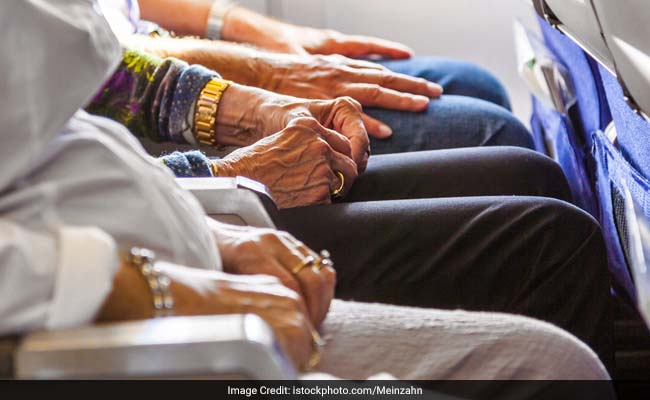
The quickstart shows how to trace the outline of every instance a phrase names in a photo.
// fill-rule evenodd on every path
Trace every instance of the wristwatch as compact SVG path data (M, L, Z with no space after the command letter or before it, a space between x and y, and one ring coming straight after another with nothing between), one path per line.
M216 136L216 120L219 103L224 93L230 85L230 81L214 78L208 82L201 92L196 104L194 123L194 131L195 137L200 144L207 145L213 147L218 147Z
M225 17L230 8L236 5L236 3L230 0L215 0L211 8L207 24L206 35L205 33L206 38L214 40L221 40Z

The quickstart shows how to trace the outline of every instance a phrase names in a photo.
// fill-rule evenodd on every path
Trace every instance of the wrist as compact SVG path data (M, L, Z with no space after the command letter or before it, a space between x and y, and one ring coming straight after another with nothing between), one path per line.
M212 3L204 20L206 21L205 28L202 34L206 38L214 40L221 40L223 36L223 28L230 13L233 9L237 8L237 5L231 0L212 0Z
M222 39L228 41L251 44L266 49L276 50L278 43L282 43L286 32L286 24L242 7L233 6L224 17L222 29Z
M130 264L124 262L120 267L114 278L112 291L106 299L96 319L97 322L107 322L148 319L153 318L155 314L152 300L148 285L142 278L139 272Z
M211 160L211 166L214 176L223 178L227 177L231 177L244 176L241 172L241 168L238 167L237 162L233 160L223 159L216 160Z
M216 119L215 125L217 141L220 145L244 147L253 144L263 137L261 133L260 127L259 109L264 100L260 93L256 89L236 84L232 84L228 91L222 97Z

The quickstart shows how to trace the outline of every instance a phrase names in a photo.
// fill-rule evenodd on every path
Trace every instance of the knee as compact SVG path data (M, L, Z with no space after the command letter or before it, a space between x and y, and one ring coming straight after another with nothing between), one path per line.
M601 244L597 239L602 236L599 223L589 214L575 206L567 202L550 198L537 198L524 200L523 210L536 220L536 227L542 231L550 239L555 239L555 241L562 241L566 246L583 249L587 247L596 247Z
M503 147L494 149L494 155L502 166L500 169L505 174L504 179L517 183L518 187L525 188L521 195L551 198L568 202L572 202L572 196L568 182L562 169L555 161L537 152L531 150L518 147Z
M525 222L525 229L529 229L529 240L535 247L528 249L541 257L537 274L548 276L556 276L567 288L572 286L574 290L582 289L590 295L594 303L609 297L609 278L605 245L599 224L592 216L575 206L563 201L547 198L524 199L519 214Z
M534 150L535 146L532 135L522 122L511 113L503 108L493 106L494 108L489 109L489 117L490 133L483 145L490 146L512 146Z
M606 369L594 351L574 336L551 324L523 317L516 317L504 316L505 319L511 319L508 323L512 328L501 337L499 341L510 350L511 354L518 354L522 356L513 363L518 364L516 370L527 376L519 376L515 379L572 380L608 380L609 376Z
M477 65L469 62L456 60L443 60L436 66L432 65L431 69L438 68L443 70L442 76L439 71L435 74L438 78L438 82L442 85L447 93L477 98L496 104L509 110L511 108L509 97L505 88L502 84L492 73ZM425 70L423 73L425 79L429 75L434 75L434 70L429 74Z

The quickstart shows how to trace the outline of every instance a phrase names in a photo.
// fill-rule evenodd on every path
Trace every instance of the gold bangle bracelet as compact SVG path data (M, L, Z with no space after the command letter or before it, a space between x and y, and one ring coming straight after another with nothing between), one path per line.
M208 82L202 90L196 103L196 107L194 119L194 133L195 137L200 144L207 145L213 147L218 147L216 136L216 122L219 103L224 93L232 83L229 81L214 78Z

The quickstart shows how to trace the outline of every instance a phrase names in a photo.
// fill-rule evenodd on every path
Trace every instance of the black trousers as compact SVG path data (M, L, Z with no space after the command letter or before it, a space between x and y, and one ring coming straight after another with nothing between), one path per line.
M359 178L345 204L285 210L280 213L280 226L313 248L330 250L336 263L338 277L337 298L431 308L502 312L529 316L553 323L576 335L596 351L606 365L612 366L613 354L610 285L604 244L598 224L592 217L569 203L571 197L566 180L559 166L549 159L532 151L516 148L478 148L390 155L371 157L367 173Z

